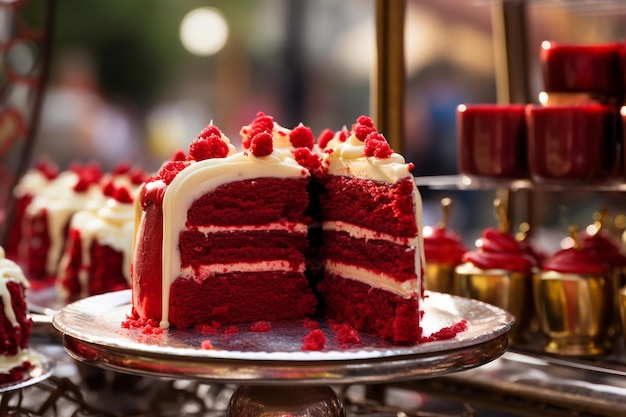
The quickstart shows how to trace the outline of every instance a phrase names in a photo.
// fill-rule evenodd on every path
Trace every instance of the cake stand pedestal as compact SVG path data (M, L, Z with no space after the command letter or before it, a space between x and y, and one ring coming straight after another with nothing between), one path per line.
M424 304L425 312L422 324L427 335L465 320L468 328L451 339L434 341L411 346L398 345L361 333L362 340L356 344L346 344L330 324L320 319L317 323L327 338L324 351L302 351L303 338L312 330L300 320L270 322L271 330L264 332L252 330L250 323L221 329L217 333L195 329L170 329L155 332L145 328L128 328L124 326L131 311L131 292L127 290L87 298L66 306L54 316L52 323L63 335L63 344L68 354L79 361L128 373L166 377L177 377L238 384L228 409L229 416L275 415L310 416L341 416L345 414L340 400L331 388L331 384L376 383L431 377L476 367L494 360L505 352L508 345L508 333L514 320L510 313L479 301L427 291Z

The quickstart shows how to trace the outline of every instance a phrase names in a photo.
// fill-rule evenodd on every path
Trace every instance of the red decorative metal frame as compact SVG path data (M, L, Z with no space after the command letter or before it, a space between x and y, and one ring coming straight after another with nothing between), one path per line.
M0 0L0 245L5 244L7 224L11 222L13 203L13 189L19 179L28 168L36 137L43 96L49 73L54 18L55 0ZM27 23L24 14L27 5L42 8L43 19L39 27L33 27Z

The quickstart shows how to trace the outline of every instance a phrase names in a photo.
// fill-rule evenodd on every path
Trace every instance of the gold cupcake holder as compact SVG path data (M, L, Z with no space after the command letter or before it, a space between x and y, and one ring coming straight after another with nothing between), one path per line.
M569 274L552 271L546 271L533 275L533 289L538 320L542 333L547 336L548 341L544 348L545 352L567 356L598 356L607 353L611 347L608 329L611 323L614 294L611 276L587 274Z
M454 282L454 293L462 297L479 300L503 309L511 313L515 318L515 322L509 332L509 340L512 345L528 342L530 338L530 329L533 317L532 277L530 273L524 273L499 269L485 270L476 267L472 264L466 263L456 267Z

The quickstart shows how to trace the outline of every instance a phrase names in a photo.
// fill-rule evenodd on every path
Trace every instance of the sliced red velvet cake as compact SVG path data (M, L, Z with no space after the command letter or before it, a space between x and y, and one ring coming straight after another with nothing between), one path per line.
M138 226L131 273L133 311L136 318L157 320L161 326L187 327L215 322L231 323L286 319L304 317L314 313L317 301L305 275L305 253L308 247L307 234L309 219L305 214L309 201L307 189L310 173L282 150L274 149L271 127L258 129L245 142L246 150L238 153L217 127L209 124L190 146L188 156L179 154L175 159L163 165L158 175L147 180L138 197Z
M318 286L322 302L322 309L328 318L349 323L355 328L398 342L417 343L421 337L420 318L420 304L423 292L422 280L423 252L420 235L421 199L411 172L412 165L406 163L402 156L392 151L384 137L378 133L372 120L361 116L348 135L341 131L326 144L324 162L325 173L320 179L323 191L320 196L323 234L322 259L326 276Z
M75 213L89 207L100 207L103 203L99 182L104 174L97 165L81 165L75 164L71 169L63 172L53 180L48 183L45 188L35 195L26 208L23 220L21 241L19 245L19 255L17 260L23 268L30 282L55 282L58 266L64 249L70 220Z
M71 220L64 252L60 262L56 284L61 301L69 302L89 296L130 288L130 266L135 224L134 198L137 192L137 186L133 186L133 182L127 183L120 180L119 175L115 175L104 184L102 191L106 199L102 207L82 210L73 215Z
M2 306L0 313L0 384L21 381L32 365L31 360L31 352L28 350L32 327L32 322L26 311L25 291L29 284L23 273L22 269L13 261L6 258L4 249L0 246L0 302Z

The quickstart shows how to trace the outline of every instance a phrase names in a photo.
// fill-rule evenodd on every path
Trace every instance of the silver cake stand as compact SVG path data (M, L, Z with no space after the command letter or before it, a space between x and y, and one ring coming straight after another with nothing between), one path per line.
M53 317L52 324L62 333L65 350L75 359L98 366L131 373L167 377L179 377L240 384L229 405L229 416L259 415L261 411L267 415L344 416L341 402L329 385L335 384L376 383L431 377L476 367L489 362L503 354L508 345L508 332L515 319L510 313L480 301L432 292L426 292L423 326L425 334L431 334L465 319L468 329L447 340L438 340L410 346L397 345L362 333L360 342L341 337L334 325L321 321L317 322L327 338L323 351L303 351L303 340L313 330L302 320L271 322L269 331L261 331L250 324L212 329L169 329L161 332L123 326L131 312L131 291L127 290L87 298L65 306Z

